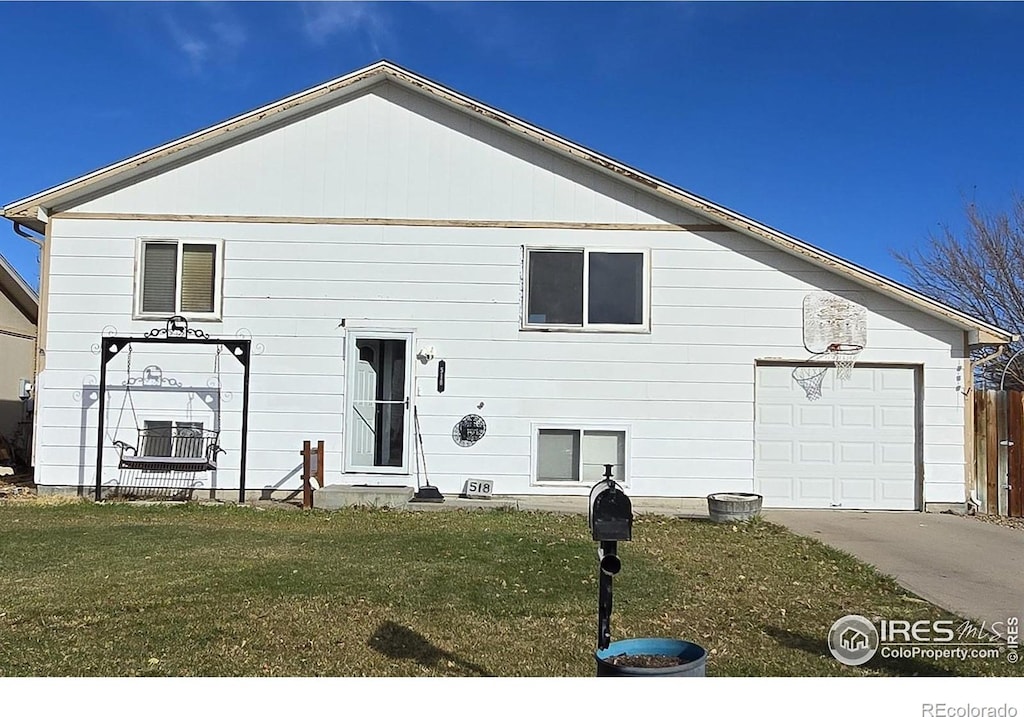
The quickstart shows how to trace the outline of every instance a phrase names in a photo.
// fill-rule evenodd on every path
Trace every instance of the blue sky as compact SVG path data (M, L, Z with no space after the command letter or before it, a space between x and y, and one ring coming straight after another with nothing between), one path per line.
M0 26L11 28L0 45L3 99L0 103L0 205L384 58L878 272L902 280L903 273L888 252L918 245L943 224L960 227L965 198L997 211L1008 207L1014 192L1024 191L1024 56L1018 44L1024 27L1024 4L1002 3L148 3L0 3ZM34 285L38 280L37 250L2 222L0 250Z

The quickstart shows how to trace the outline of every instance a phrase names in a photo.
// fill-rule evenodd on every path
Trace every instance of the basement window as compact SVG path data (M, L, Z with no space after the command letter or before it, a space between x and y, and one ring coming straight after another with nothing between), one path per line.
M604 478L606 464L612 464L612 475L617 481L624 482L627 477L625 472L626 458L626 432L622 430L558 427L541 427L536 430L535 467L535 481L539 483L551 482L560 483L596 483Z
M647 282L649 255L647 251L571 248L537 248L525 250L525 300L523 328L538 328L559 330L585 329L604 331L642 331L647 329L649 312L649 287Z
M141 240L138 246L135 309L135 318L165 318L175 315L203 319L219 319L221 311L222 254L223 244L218 240L193 240L185 241L160 239L156 240Z

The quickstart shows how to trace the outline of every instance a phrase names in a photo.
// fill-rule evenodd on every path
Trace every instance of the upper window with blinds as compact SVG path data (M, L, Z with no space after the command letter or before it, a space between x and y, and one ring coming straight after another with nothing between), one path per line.
M136 305L136 316L165 318L175 315L198 318L216 319L220 317L221 295L220 297L222 243L218 240L147 240L140 240L139 247Z

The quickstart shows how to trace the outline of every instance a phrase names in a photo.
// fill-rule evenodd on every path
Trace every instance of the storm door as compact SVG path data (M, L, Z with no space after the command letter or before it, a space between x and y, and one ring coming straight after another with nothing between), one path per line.
M409 473L411 371L413 366L408 352L413 343L411 333L349 332L346 355L347 382L345 423L346 437L346 472Z

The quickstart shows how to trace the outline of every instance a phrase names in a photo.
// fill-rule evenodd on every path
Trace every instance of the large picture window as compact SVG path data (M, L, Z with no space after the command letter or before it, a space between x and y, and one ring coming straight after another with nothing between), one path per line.
M222 243L218 241L181 241L160 239L140 241L139 248L136 305L136 315L140 317L167 317L173 315L200 318L219 318L221 306L220 285Z
M647 280L648 252L557 248L553 249L528 249L526 253L525 328L585 328L601 330L643 330L648 326L649 294Z
M536 447L535 476L536 482L595 483L603 479L606 464L612 465L612 475L617 481L624 482L626 478L626 431L616 430L565 427L540 427L536 433Z

